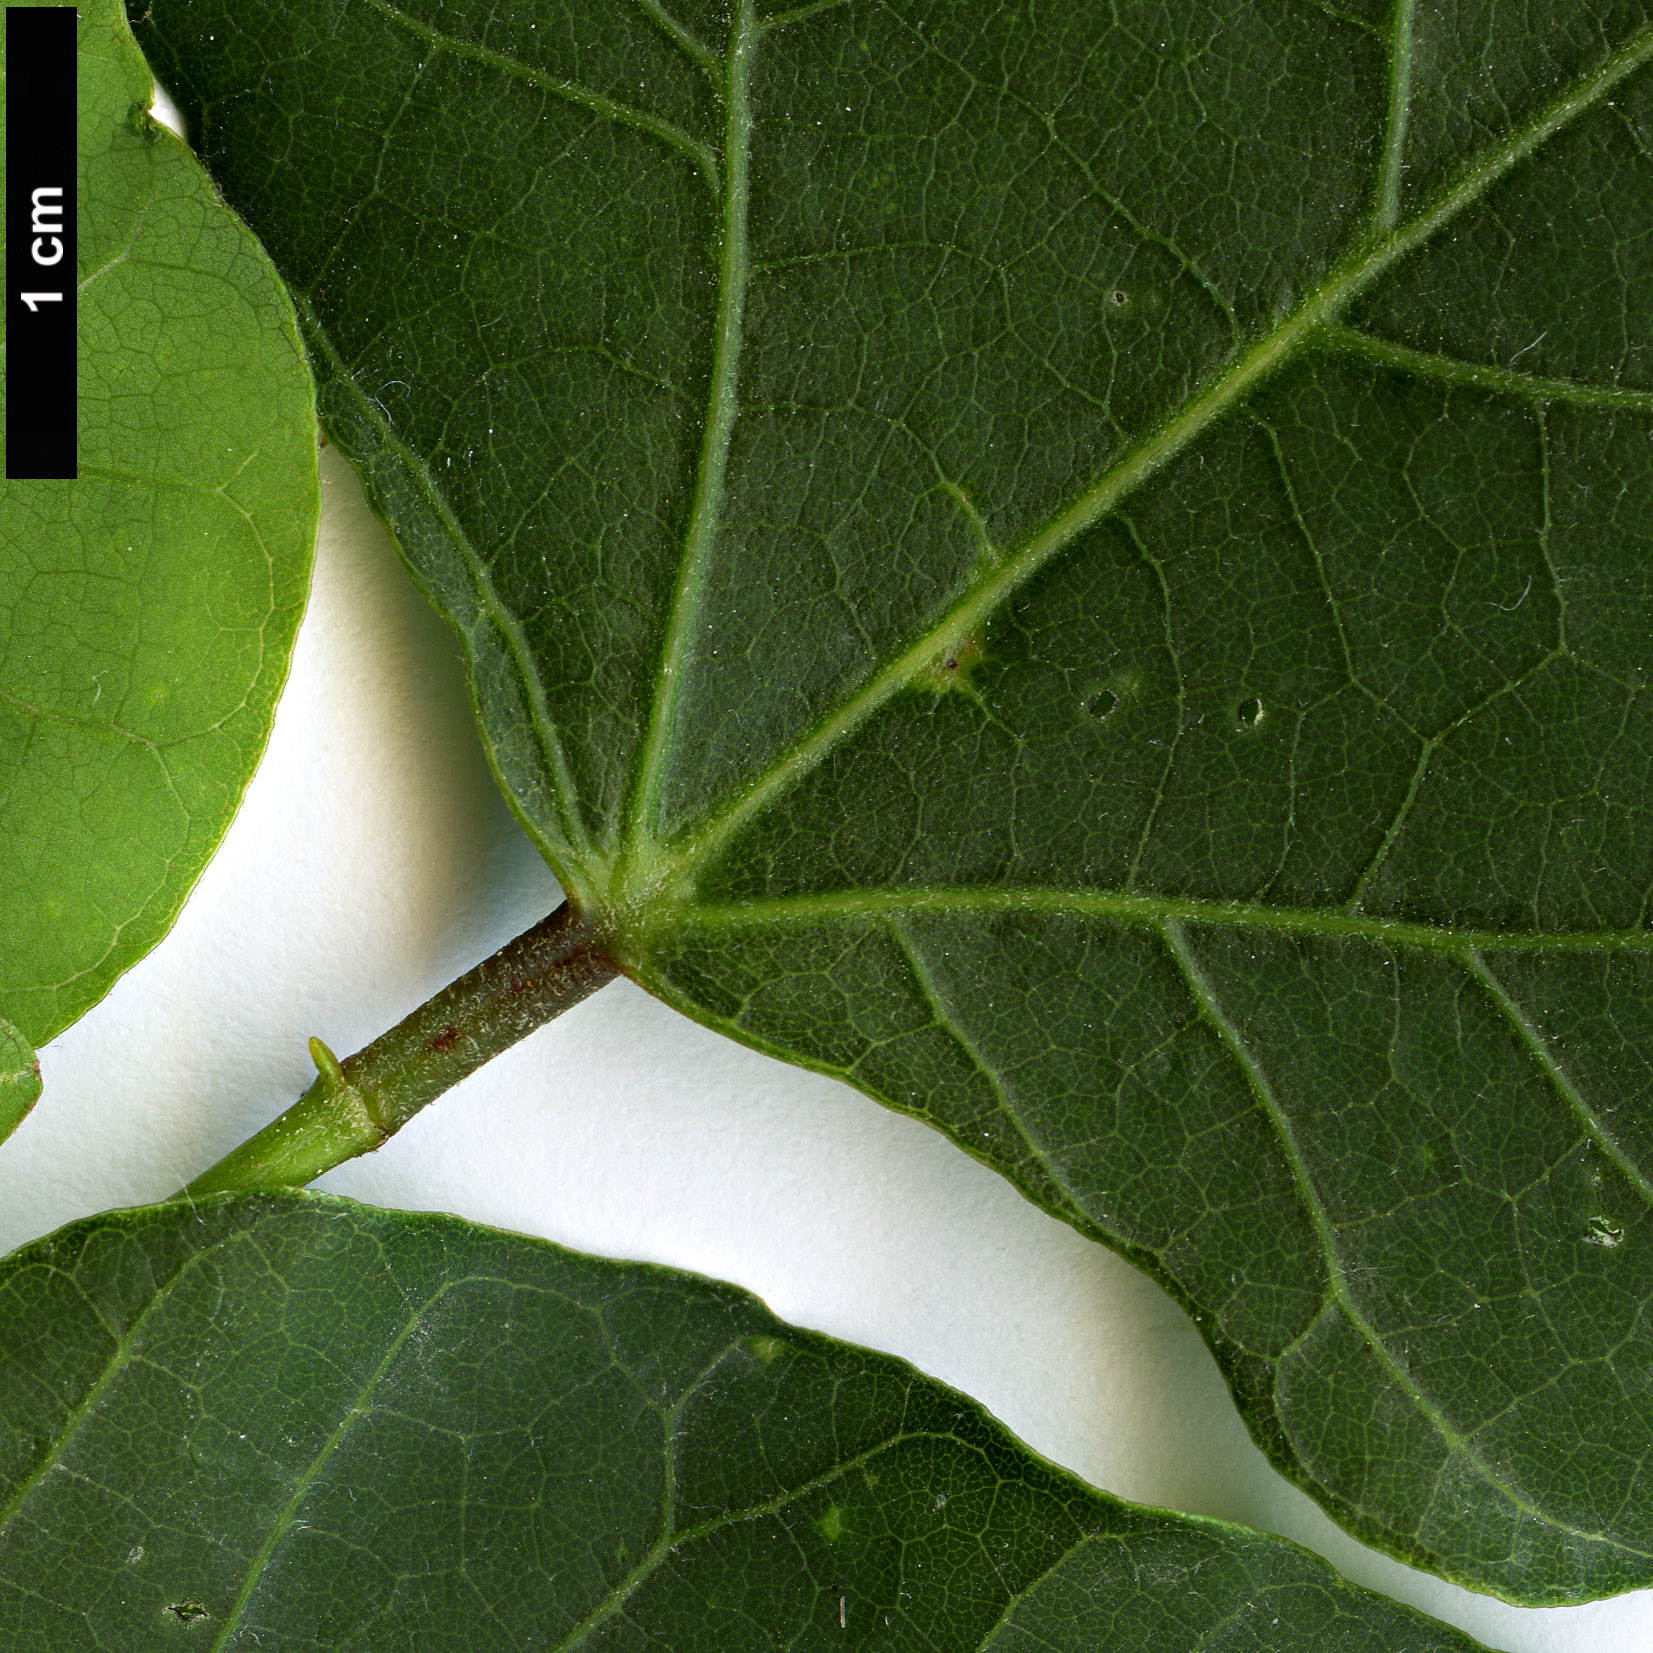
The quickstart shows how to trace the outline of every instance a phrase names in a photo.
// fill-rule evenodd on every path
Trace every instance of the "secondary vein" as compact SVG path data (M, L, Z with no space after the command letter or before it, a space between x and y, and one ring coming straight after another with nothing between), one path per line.
M723 66L713 52L708 49L702 41L670 14L660 0L635 0L640 9L673 43L685 57L705 73L720 96L723 90Z
M883 1454L913 1440L949 1441L979 1454L980 1450L944 1430L915 1429L898 1431L820 1472L759 1502L729 1510L690 1526L664 1532L626 1574L612 1586L602 1600L554 1646L553 1653L568 1653L587 1644L594 1633L610 1622L635 1590L666 1560L688 1546L729 1528L778 1513L807 1499L812 1493L845 1478Z
M897 916L892 914L886 928L909 971L918 995L930 1013L936 1026L950 1037L972 1067L983 1077L993 1094L999 1115L1048 1180L1062 1201L1084 1215L1084 1202L1063 1176L1045 1149L1034 1139L1011 1098L1002 1072L985 1057L975 1037L966 1030L955 1011L947 1004L922 953Z
M1276 1095L1271 1080L1224 1009L1177 922L1168 920L1162 927L1163 940L1199 1012L1237 1066L1274 1133L1325 1261L1328 1297L1395 1384L1441 1438L1448 1450L1462 1457L1492 1487L1525 1516L1543 1525L1573 1532L1500 1477L1470 1439L1456 1427L1390 1349L1385 1338L1355 1301L1341 1257L1336 1228L1312 1178L1292 1121Z
M136 1344L151 1319L169 1300L172 1292L186 1276L199 1267L227 1241L221 1239L211 1242L194 1252L152 1290L149 1299L120 1336L116 1337L109 1357L96 1380L87 1389L79 1402L69 1411L40 1461L19 1483L13 1495L0 1510L0 1534L4 1533L29 1497L54 1466L60 1463L69 1443L94 1412L112 1383L130 1364Z
M1478 364L1442 354L1421 351L1387 341L1350 327L1336 324L1326 326L1325 337L1331 345L1361 354L1381 364L1457 386L1516 396L1530 402L1561 402L1613 410L1653 413L1653 390L1593 385L1570 379L1545 378L1487 364Z
M657 875L692 878L695 867L776 794L789 788L855 728L925 670L947 639L980 627L1030 577L1185 449L1203 431L1331 323L1356 296L1407 255L1423 246L1549 139L1592 108L1653 55L1653 25L1648 26L1598 70L1411 219L1349 256L1280 323L1052 520L961 596L930 628L729 801L671 846Z
M1557 1060L1541 1032L1485 962L1479 949L1467 946L1460 954L1465 967L1478 983L1556 1093L1567 1106L1591 1139L1648 1204L1653 1204L1653 1184L1617 1142Z
M233 1637L281 1539L292 1529L304 1499L319 1474L357 1424L368 1415L371 1396L402 1349L438 1301L466 1281L445 1282L435 1293L408 1316L353 1400L296 1481L288 1501L247 1566L242 1587L208 1653L221 1653Z
M401 11L386 0L361 0L392 23L433 46L457 56L469 58L528 83L614 123L626 125L657 138L687 158L701 172L715 193L719 188L717 161L708 147L675 124L622 103L570 79L550 75L518 59L475 42L448 35Z

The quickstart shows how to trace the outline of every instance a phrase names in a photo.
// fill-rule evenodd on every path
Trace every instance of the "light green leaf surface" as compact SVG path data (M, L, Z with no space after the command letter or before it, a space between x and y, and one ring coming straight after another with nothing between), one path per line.
M1148 1267L1196 1316L1264 1450L1356 1534L1446 1576L1526 1602L1563 1602L1653 1583L1653 253L1653 13L1645 0L1586 0L1536 11L1486 0L1137 0L1049 7L1003 0L827 0L814 4L559 0L503 9L473 0L156 0L145 34L220 179L293 285L325 412L422 583L463 633L489 750L520 817L635 977L693 1015L931 1121L1058 1215Z
M894 1360L786 1326L737 1289L650 1266L602 1261L438 1216L385 1213L335 1199L302 1195L227 1199L92 1218L13 1255L0 1270L0 1648L372 1653L659 1649L703 1653L871 1647L920 1653L1183 1653L1219 1645L1230 1653L1470 1653L1469 1638L1349 1585L1297 1546L1218 1523L1143 1511L1098 1494L1029 1452L970 1401Z
M9 1137L27 1115L41 1094L41 1079L39 1066L33 1048L10 1023L0 1019L0 1143Z
M313 392L288 301L256 241L225 207L188 149L148 117L152 83L117 3L94 0L79 7L78 210L79 480L6 482L0 490L0 1011L40 1045L84 1012L165 933L235 810L265 742L305 597L318 508Z

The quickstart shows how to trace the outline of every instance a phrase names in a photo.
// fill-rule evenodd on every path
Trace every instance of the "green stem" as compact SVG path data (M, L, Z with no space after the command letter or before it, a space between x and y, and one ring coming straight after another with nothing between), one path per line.
M302 1186L338 1164L379 1147L424 1106L504 1050L595 991L618 973L594 926L566 904L446 988L342 1065L318 1039L310 1041L318 1079L291 1108L188 1185L187 1195Z

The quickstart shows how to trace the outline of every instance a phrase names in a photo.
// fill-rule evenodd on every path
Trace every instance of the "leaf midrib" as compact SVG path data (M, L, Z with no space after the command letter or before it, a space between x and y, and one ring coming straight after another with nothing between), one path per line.
M662 641L648 721L630 785L620 854L624 861L628 846L652 842L652 819L675 720L682 679L718 533L727 464L738 412L739 365L744 333L745 298L750 266L747 225L751 120L748 87L752 57L760 34L752 15L752 0L736 0L724 80L725 121L716 307L708 400L692 505L678 575Z
M1375 219L1384 229L1393 226L1398 220L1406 138L1410 112L1415 0L1396 0L1392 24L1389 108Z
M672 840L653 841L637 816L628 828L613 894L616 908L688 919L694 907L693 881L704 864L757 812L815 768L837 745L923 672L952 640L984 624L1013 593L1067 546L1170 462L1241 398L1336 323L1347 304L1402 259L1423 246L1550 139L1590 110L1653 55L1652 24L1429 205L1376 240L1363 240L1291 313L1055 517L1005 557L899 654L720 807Z

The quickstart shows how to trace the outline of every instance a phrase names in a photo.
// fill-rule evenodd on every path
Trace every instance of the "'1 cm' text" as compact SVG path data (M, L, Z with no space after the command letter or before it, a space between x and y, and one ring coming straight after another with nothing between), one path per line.
M64 254L62 237L63 223L63 189L58 186L42 186L32 190L31 257L36 266L51 267L60 263ZM62 302L64 294L59 292L21 292L18 296L32 313L38 313L40 304L46 302Z

